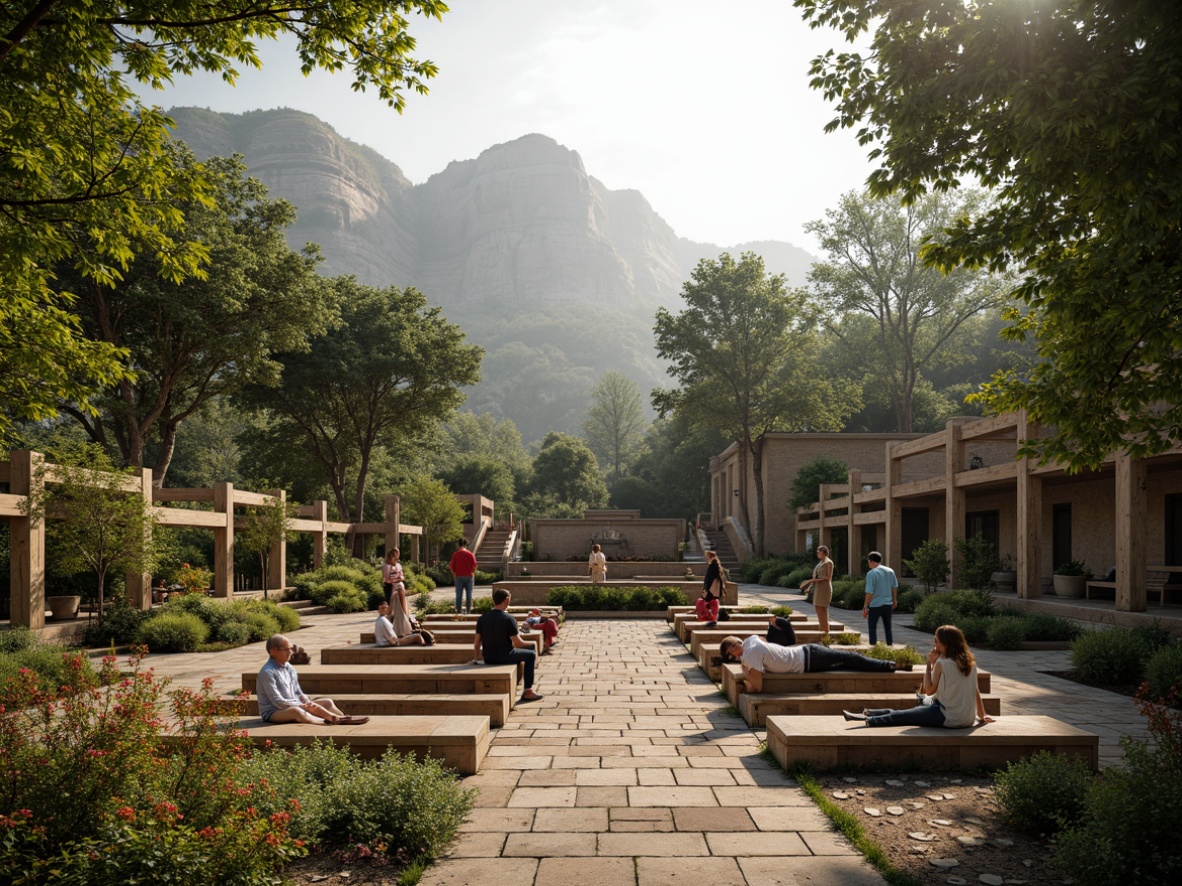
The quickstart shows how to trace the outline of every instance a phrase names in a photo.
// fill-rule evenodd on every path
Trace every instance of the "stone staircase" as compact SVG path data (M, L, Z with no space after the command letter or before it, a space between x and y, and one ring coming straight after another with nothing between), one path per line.
M506 528L492 528L487 531L479 549L475 552L478 567L481 571L498 572L502 569L505 549L510 537L510 530Z
M728 538L724 532L716 530L703 529L711 548L717 555L723 567L732 573L732 581L737 574L740 563Z

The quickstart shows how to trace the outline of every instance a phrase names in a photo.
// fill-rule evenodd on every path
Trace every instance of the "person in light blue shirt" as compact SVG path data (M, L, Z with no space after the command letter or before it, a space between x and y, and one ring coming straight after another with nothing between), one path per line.
M289 662L292 652L292 643L284 636L276 633L266 641L268 660L259 672L256 683L256 691L260 716L266 723L300 723L314 725L361 725L369 721L369 717L349 717L339 710L330 698L312 699L302 691L295 671Z
M891 568L882 565L882 554L873 550L867 557L869 569L866 575L866 593L862 615L863 619L868 619L869 643L874 646L877 642L877 624L880 619L883 623L886 643L893 646L891 616L897 605L898 583L895 573Z

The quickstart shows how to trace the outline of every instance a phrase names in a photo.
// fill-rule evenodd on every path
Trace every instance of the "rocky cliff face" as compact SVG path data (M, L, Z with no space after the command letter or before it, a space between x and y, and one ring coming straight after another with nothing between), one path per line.
M352 274L370 286L414 285L487 350L484 378L470 399L479 409L514 419L526 440L538 439L550 430L578 432L592 386L610 368L630 375L644 394L661 383L664 374L653 352L651 329L656 307L678 305L681 286L701 258L715 258L723 249L679 238L637 190L611 191L587 173L578 154L537 133L489 148L477 158L452 162L421 185L412 185L398 167L373 150L348 141L316 117L290 109L231 115L190 108L172 109L177 135L201 157L241 152L252 175L298 208L299 221L287 234L292 247L318 243L326 261L319 267L325 275ZM812 258L789 244L769 243L733 246L733 255L751 247L765 256L770 271L786 273L791 283L801 284ZM526 363L535 379L550 386L543 397L535 385L527 397L519 382Z
M272 192L299 207L299 222L288 234L293 247L311 241L320 244L325 257L323 272L330 275L351 273L370 285L415 285L440 305L497 310L580 304L647 310L674 300L697 260L721 253L720 247L680 239L637 190L611 191L587 173L578 154L545 136L533 134L488 149L475 159L452 162L421 185L413 186L397 166L370 149L349 142L317 118L299 111L281 110L230 115L190 108L172 109L177 134L201 157L240 152L251 170ZM768 266L801 282L809 257L788 244L757 244L777 254ZM784 250L800 253L784 260Z

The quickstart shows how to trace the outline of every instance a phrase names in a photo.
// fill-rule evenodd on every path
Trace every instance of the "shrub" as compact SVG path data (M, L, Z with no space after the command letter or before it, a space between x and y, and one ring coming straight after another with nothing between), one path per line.
M685 605L685 595L677 588L660 588L654 589L650 587L624 588L589 586L558 586L548 591L546 600L547 604L573 611L620 611L657 610L672 605Z
M856 632L843 632L845 633L830 634L823 638L822 643L828 646L852 646L861 644L861 635Z
M101 626L96 620L87 625L82 641L85 646L91 648L125 645L136 641L141 625L149 618L149 613L142 610L134 609L123 600L118 598L106 608Z
M1001 570L1002 561L995 547L982 536L978 535L972 538L958 538L955 543L961 558L960 580L966 588L983 590L992 587L992 574Z
M348 580L333 579L322 582L315 588L311 600L318 605L327 605L328 600L339 595L348 595L355 596L359 599L363 599L355 584Z
M0 654L12 654L30 648L36 644L36 636L27 626L10 626L7 630L0 631Z
M66 651L62 647L39 643L7 654L0 658L0 691L18 676L23 669L30 671L33 679L43 691L55 692L70 681L70 674L75 667L84 667L89 670L89 663L79 654Z
M861 609L865 598L865 580L839 580L833 582L833 598L832 605L843 609Z
M232 646L240 646L245 645L251 641L251 631L249 626L240 622L230 621L224 623L218 627L214 635L217 642Z
M657 608L654 592L649 588L642 587L634 590L626 602L626 608L631 611L647 611Z
M1182 643L1174 643L1157 650L1151 655L1145 665L1145 677L1148 687L1149 698L1153 700L1163 699L1169 696L1172 688L1176 686L1182 691Z
M987 641L990 627L996 619L984 616L960 616L956 621L946 623L954 624L960 628L967 641L970 645L982 644Z
M177 689L167 718L163 702L165 685L133 659L131 675L120 673L113 658L103 659L101 682L79 656L61 691L41 694L28 676L5 688L0 700L0 758L6 761L5 797L10 809L20 811L0 819L0 871L19 872L23 883L93 884L101 886L138 882L186 884L221 883L260 886L272 883L279 865L302 852L287 832L288 811L266 786L242 781L239 760L248 752L243 739L218 728L226 723L211 688L198 693ZM160 723L174 722L167 751L162 751ZM281 807L275 816L258 811L264 803ZM173 613L168 618L195 618L189 614Z
M689 602L686 594L679 588L671 586L666 586L656 589L659 596L658 604L658 608L664 608L668 606L674 606L685 605Z
M1016 612L1024 623L1026 632L1026 639L1032 641L1069 641L1074 639L1081 633L1082 629L1078 624L1065 619L1041 613L1024 613Z
M997 617L990 621L987 628L987 642L994 650L1019 650L1026 638L1026 622L1019 618Z
M357 580L363 578L366 573L352 565L336 565L334 566L325 566L317 571L320 582L337 581L345 581L355 584Z
M812 577L812 570L806 566L796 568L780 577L777 581L778 586L786 588L799 588L802 582Z
M867 657L883 660L895 661L900 663L916 665L926 660L913 646L907 646L900 648L889 647L880 642L864 652Z
M940 594L927 597L917 608L914 614L913 622L916 629L932 634L940 625L957 623L961 614L951 605L943 599L945 595Z
M780 605L771 608L769 614L786 618L790 616L793 612L792 607L785 605Z
M261 642L276 634L281 633L279 621L273 616L261 611L248 611L245 615L242 622L247 628L250 642ZM354 610L341 610L345 612Z
M950 571L950 563L948 557L948 546L946 542L936 539L928 539L914 550L912 560L903 560L903 565L914 574L923 583L925 592L930 593L934 591L937 585L945 581Z
M1140 682L1147 654L1145 644L1131 629L1121 627L1086 631L1073 641L1071 649L1072 667L1081 681L1097 686L1134 685Z
M1182 857L1176 849L1177 810L1182 808L1182 715L1176 694L1168 704L1155 704L1139 696L1142 713L1147 716L1149 737L1143 742L1122 736L1126 767L1108 767L1088 791L1079 825L1062 832L1055 843L1055 865L1080 886L1106 886L1113 883L1141 884L1178 882L1182 874Z
M334 595L324 602L324 606L334 613L360 612L367 610L367 601L355 590Z
M293 596L297 599L311 599L315 589L322 579L317 572L309 572L298 575L292 580Z
M896 611L899 613L914 613L924 598L923 592L914 588L901 586L899 590L898 599L898 603Z
M301 618L298 611L291 607L272 604L271 614L279 623L281 633L287 633L298 630L301 624Z
M472 611L479 614L482 614L491 610L494 606L491 596L474 598L473 602ZM448 612L453 608L451 604L444 604L443 611Z
M389 751L381 760L365 761L326 742L311 746L294 748L288 753L263 753L254 755L246 768L252 777L274 785L279 796L298 798L301 807L290 823L294 834L311 842L339 846L360 844L394 858L434 858L454 839L462 822L473 807L475 791L462 788L451 773L430 757L420 761ZM261 810L266 814L284 811L281 804Z
M1162 626L1156 618L1151 624L1132 628L1133 634L1137 641L1142 644L1147 657L1158 650L1169 646L1175 641L1169 630Z
M475 573L473 582L477 585L489 585L502 580L503 576L501 571L488 572L478 569Z
M185 612L163 612L144 622L140 628L137 640L148 647L149 651L157 653L184 653L196 651L199 646L205 642L209 634L209 628L197 615Z
M1052 835L1078 819L1083 809L1087 793L1093 782L1093 775L1088 765L1082 759L1040 750L1030 757L1010 764L996 776L995 796L1005 818L1018 829L1037 834Z
M734 612L745 614L765 614L769 612L769 608L764 605L755 604L741 607L731 610Z
M745 583L758 583L760 577L765 569L769 568L773 563L777 562L776 558L753 558L743 562L740 567L740 572Z

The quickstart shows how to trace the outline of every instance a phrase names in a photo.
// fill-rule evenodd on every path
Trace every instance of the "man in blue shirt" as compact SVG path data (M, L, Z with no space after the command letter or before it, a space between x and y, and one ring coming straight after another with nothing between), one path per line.
M869 641L871 645L877 644L877 622L881 619L884 626L885 637L887 645L893 645L891 617L897 605L897 594L898 582L893 569L882 565L882 554L873 550L867 557L869 569L866 575L866 593L862 615L863 619L868 618Z
M301 723L315 725L358 725L368 722L369 717L350 717L341 712L330 698L312 699L302 691L295 671L289 662L293 647L285 635L275 634L265 642L269 658L257 676L256 689L260 716L268 723Z
M479 617L475 630L473 664L479 664L483 656L483 662L487 664L524 664L524 691L519 701L523 703L539 700L543 697L533 690L534 671L537 655L532 643L527 643L520 636L516 619L506 611L511 598L508 591L498 587L492 594L494 608Z

